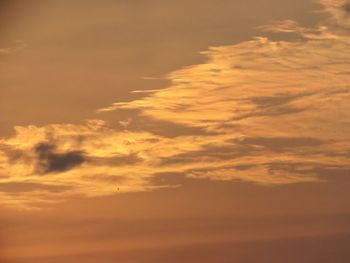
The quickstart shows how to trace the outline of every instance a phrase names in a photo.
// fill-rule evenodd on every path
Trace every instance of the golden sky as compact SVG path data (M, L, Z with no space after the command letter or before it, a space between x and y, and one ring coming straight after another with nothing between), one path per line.
M350 258L349 210L350 162L350 3L343 0L302 1L297 0L201 1L30 1L2 1L0 16L0 254L0 262L261 262L289 262L348 262Z

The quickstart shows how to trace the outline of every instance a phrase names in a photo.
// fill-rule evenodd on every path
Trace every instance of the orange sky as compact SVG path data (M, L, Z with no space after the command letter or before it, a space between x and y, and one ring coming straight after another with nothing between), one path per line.
M18 0L1 2L0 32L0 262L142 262L306 262L348 262L350 237L348 200L350 180L350 96L349 90L350 38L350 4L344 0L300 1L283 0L213 1L29 1Z

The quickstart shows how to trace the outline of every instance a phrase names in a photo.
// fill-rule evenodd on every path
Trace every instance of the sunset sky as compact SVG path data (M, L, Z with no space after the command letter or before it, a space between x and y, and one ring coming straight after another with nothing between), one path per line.
M5 0L0 2L0 263L71 263L76 262L161 263L346 263L350 261L350 3L346 0L122 0Z

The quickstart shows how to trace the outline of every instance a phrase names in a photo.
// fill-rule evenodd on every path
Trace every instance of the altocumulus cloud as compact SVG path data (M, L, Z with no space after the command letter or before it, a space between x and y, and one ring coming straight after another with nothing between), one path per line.
M58 125L15 127L16 135L0 140L0 181L3 185L24 182L35 184L69 186L69 190L63 192L37 191L33 193L23 191L15 197L9 192L1 192L0 201L12 205L23 205L23 200L29 200L24 204L61 200L75 195L92 196L115 194L115 181L119 184L120 192L146 191L169 186L155 183L154 177L160 174L180 174L194 178L205 178L215 180L242 180L264 185L272 185L321 181L330 173L349 171L350 133L350 89L349 85L350 49L348 2L339 0L323 0L323 11L329 15L322 24L309 29L291 20L277 22L260 28L264 31L299 34L298 41L273 41L266 37L260 37L234 45L213 47L202 54L208 57L207 62L178 70L169 74L171 85L167 88L149 91L146 97L128 102L118 102L97 112L116 111L123 109L134 109L140 113L133 118L144 118L155 123L172 123L178 130L191 128L191 132L168 136L143 129L133 130L127 125L117 128L101 120L91 120L82 125L62 124ZM9 157L13 152L20 153L14 163Z

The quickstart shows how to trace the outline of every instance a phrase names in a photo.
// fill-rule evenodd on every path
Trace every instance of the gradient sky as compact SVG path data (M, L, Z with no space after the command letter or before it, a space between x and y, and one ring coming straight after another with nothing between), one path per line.
M350 2L343 0L265 0L110 1L34 1L14 0L0 3L0 263L45 262L178 262L335 263L350 262L350 191Z

